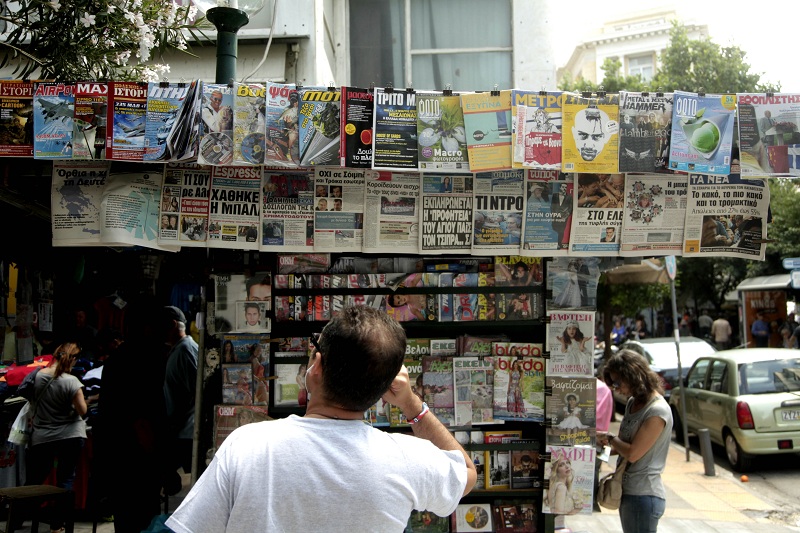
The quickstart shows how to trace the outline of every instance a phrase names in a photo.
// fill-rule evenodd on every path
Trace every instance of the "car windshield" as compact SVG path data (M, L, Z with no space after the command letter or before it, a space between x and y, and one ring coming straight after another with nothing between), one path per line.
M739 366L740 382L740 394L761 394L781 392L800 392L800 358L791 359L773 360L742 364Z
M652 365L659 368L677 368L677 360L676 347L674 342L664 342L647 344L646 348L652 359ZM681 364L684 370L688 369L694 362L698 358L712 354L715 350L708 343L702 342L681 342L680 346Z

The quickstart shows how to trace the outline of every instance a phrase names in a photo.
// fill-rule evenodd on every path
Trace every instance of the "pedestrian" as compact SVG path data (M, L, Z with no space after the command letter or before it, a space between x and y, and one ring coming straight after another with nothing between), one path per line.
M660 476L665 468L670 443L673 421L670 408L663 396L658 374L653 371L644 357L632 350L622 349L611 357L604 367L603 378L609 388L629 397L619 431L619 436L606 433L598 433L598 440L601 444L611 446L612 452L624 457L628 463L622 483L623 492L619 512L623 533L656 533L659 519L663 516L666 504L666 492Z
M614 400L612 391L603 380L596 378L596 431L602 433L608 433L610 424L614 417ZM604 447L598 443L596 456L595 473L595 487L593 495L593 510L597 512L601 511L597 501L598 487L600 478L599 474L603 461L600 457Z
M704 309L701 313L697 320L699 329L699 333L701 338L705 339L710 336L713 323L713 319L709 316L708 311Z
M460 444L412 390L407 370L403 365L407 336L400 325L383 312L366 306L350 306L340 311L323 329L304 378L309 395L305 416L292 415L279 420L250 424L235 430L216 452L215 458L165 525L177 533L216 533L222 531L319 531L321 517L329 517L324 530L335 532L374 531L403 531L413 508L446 517L454 512L461 498L474 487L477 476L475 466ZM363 423L363 413L381 398L399 408L410 422L413 435L387 433Z
M711 336L718 350L724 350L729 348L731 335L732 335L732 329L730 324L726 318L721 314L719 314L717 319L712 323L711 332Z
M84 443L87 437L86 426L83 417L88 413L88 407L83 394L83 386L79 379L70 373L77 360L80 348L76 343L68 342L57 347L51 362L36 374L34 384L33 430L26 458L26 485L40 485L45 483L54 469L56 473L55 486L72 490L76 473L76 469ZM50 528L52 532L63 532L64 517L59 510L51 519Z
M196 392L198 345L186 332L186 319L182 310L174 306L166 306L161 310L160 321L162 337L171 348L167 356L163 388L167 420L167 445L169 449L169 472L183 468L184 473L190 473L192 468L192 454L194 431L195 398Z
M770 325L764 318L764 313L760 310L756 312L756 318L751 327L751 333L756 347L769 347L770 329Z

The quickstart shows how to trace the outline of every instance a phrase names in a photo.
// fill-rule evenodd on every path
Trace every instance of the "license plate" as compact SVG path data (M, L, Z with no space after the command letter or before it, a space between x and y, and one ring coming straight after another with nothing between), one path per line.
M793 421L800 420L800 410L784 410L781 412L782 420L785 421Z

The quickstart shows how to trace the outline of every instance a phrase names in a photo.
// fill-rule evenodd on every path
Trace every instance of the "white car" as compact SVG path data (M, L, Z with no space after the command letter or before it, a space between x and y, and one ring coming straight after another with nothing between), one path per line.
M686 425L690 433L703 428L708 429L711 441L724 446L729 463L738 471L746 471L751 467L753 457L757 455L796 453L800 452L800 351L777 348L756 348L750 349L721 351L697 360L689 371L684 391L685 399ZM672 394L669 402L672 408L677 442L683 443L681 391L677 388Z

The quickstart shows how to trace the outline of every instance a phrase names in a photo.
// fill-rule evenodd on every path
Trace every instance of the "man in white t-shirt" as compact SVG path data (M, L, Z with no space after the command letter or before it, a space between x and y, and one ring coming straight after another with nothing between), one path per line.
M713 321L710 334L714 341L718 350L723 350L729 348L730 338L732 331L730 323L721 314L717 319Z
M403 532L412 510L429 511L441 516L449 516L477 481L475 465L458 442L413 391L403 362L407 338L402 326L383 312L366 306L350 306L339 312L323 329L303 379L309 396L305 416L291 415L284 419L250 424L234 431L216 452L215 458L166 524L177 533L250 533L254 531ZM411 424L413 435L386 432L363 423L364 412L381 398L400 408Z

